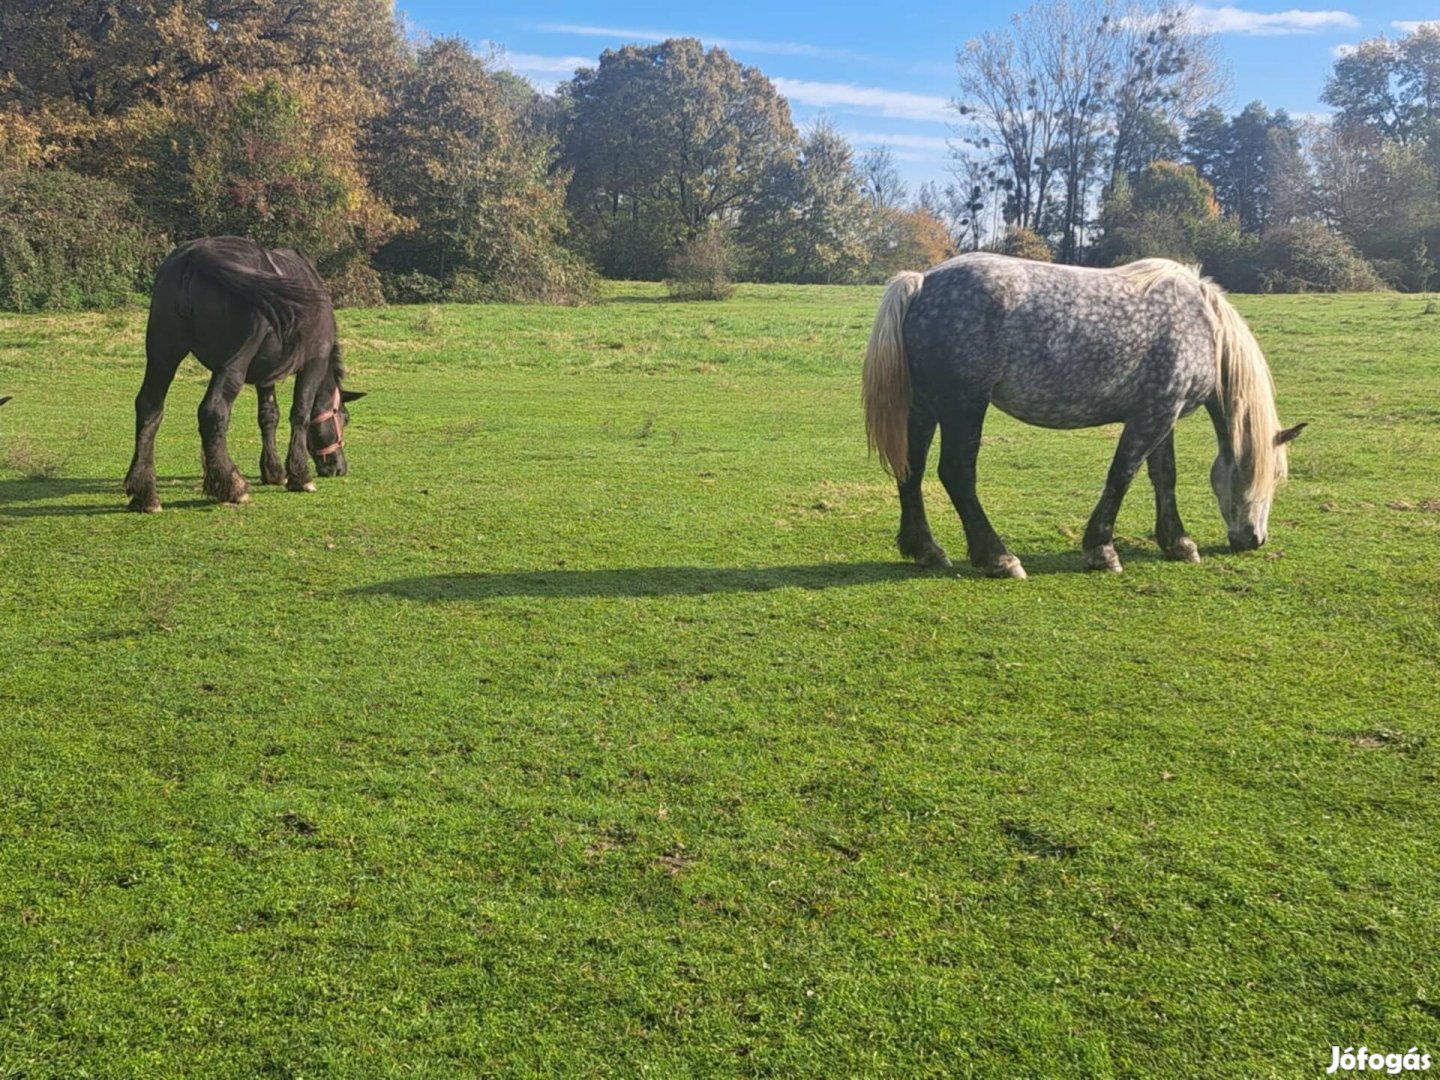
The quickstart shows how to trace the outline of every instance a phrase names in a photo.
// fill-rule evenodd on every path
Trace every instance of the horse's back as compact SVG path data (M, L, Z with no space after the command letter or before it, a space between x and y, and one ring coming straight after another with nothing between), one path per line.
M267 383L289 375L301 360L285 342L295 329L319 351L327 354L336 336L333 309L319 272L305 254L290 248L268 249L247 237L221 236L200 238L179 244L164 260L156 273L147 336L168 348L181 347L194 354L206 368L217 372L243 350L250 358L246 372L247 382Z
M961 256L930 269L907 317L904 338L917 391L984 396L1006 412L1028 422L1050 427L1075 427L1123 420L1152 400L1181 396L1187 412L1210 375L1208 360L1214 334L1199 277L1185 268L1157 260L1139 269L1101 270L1035 262L984 253Z

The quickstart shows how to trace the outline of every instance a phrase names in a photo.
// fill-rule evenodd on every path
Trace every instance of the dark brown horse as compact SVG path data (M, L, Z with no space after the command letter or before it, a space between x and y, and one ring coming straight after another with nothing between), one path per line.
M344 374L331 298L309 258L291 249L268 249L239 237L212 237L186 242L169 254L156 273L147 329L145 378L136 400L136 450L124 485L133 511L159 511L152 450L167 393L183 357L192 352L213 374L198 410L205 492L220 502L247 502L249 486L228 453L225 441L232 405L245 383L257 386L263 448L259 470L264 484L285 484L291 491L315 491L306 452L321 476L344 476L343 430L349 416L344 404L363 396L340 388ZM288 456L282 467L274 441L279 414L274 385L295 373Z

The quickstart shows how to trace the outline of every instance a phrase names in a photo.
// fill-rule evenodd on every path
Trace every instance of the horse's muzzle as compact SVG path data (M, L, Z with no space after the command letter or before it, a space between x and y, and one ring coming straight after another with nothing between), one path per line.
M1243 531L1230 531L1229 536L1229 541L1232 552L1236 553L1256 550L1265 542L1252 527L1246 527Z

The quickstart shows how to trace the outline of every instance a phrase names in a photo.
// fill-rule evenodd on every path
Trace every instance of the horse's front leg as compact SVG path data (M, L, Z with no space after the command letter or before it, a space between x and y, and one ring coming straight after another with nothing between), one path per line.
M1121 573L1123 568L1113 546L1114 523L1125 494L1143 462L1173 425L1173 418L1168 418L1164 424L1131 421L1123 429L1102 494L1088 523L1083 542L1087 565L1091 569Z
M288 490L313 492L318 489L311 476L308 449L308 434L310 418L314 411L314 404L324 373L323 364L311 363L303 367L297 372L290 416L291 432L285 467L288 476L286 484Z
M249 500L249 485L234 463L228 452L226 437L233 404L244 384L244 370L232 366L223 368L214 373L198 410L198 415L202 446L203 487L206 494L223 503L242 503Z
M279 458L276 443L276 434L280 413L273 384L257 386L258 402L258 419L262 440L262 451L260 463L262 482L272 486L286 483L286 471Z
M1196 544L1186 533L1178 511L1175 493L1176 471L1173 428L1152 451L1147 459L1147 467L1155 491L1156 509L1156 538L1159 545L1168 557L1177 561L1199 563L1200 557Z
M908 421L908 474L906 480L898 482L901 519L897 542L900 553L923 566L949 568L951 563L944 549L935 541L926 517L922 489L927 457L937 424L933 416L912 404Z
M1009 552L989 521L978 499L976 488L976 466L987 402L983 402L977 407L971 405L953 411L941 419L941 455L939 475L965 527L970 562L992 576L1024 579L1026 575L1019 559Z

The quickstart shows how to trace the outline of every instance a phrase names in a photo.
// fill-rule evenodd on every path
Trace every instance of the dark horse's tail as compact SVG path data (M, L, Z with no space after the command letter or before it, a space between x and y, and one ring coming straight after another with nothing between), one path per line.
M903 325L909 305L922 288L924 276L915 272L901 272L888 283L875 319L863 367L863 395L869 444L880 456L896 479L903 482L908 476L908 419L912 393L903 341Z
M291 339L304 311L329 298L320 280L284 276L277 271L249 268L223 252L200 247L191 252L185 271L203 277L225 291L255 306L283 339Z

